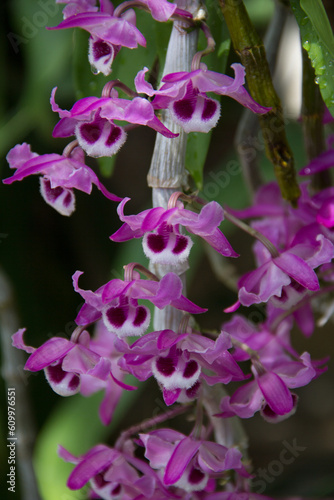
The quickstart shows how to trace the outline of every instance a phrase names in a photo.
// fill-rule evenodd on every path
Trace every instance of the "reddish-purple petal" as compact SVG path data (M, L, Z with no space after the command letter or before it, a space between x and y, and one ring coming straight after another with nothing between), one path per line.
M102 449L98 450L94 453L90 454L90 456L83 459L74 469L70 475L68 480L67 485L70 489L75 490L82 488L88 481L112 464L112 463L117 457L119 453L105 446Z
M291 394L285 383L283 381L278 375L272 372L268 372L258 377L257 381L261 391L270 407L276 414L281 415L288 413L292 410L293 406L293 399Z
M33 352L30 357L26 363L25 368L31 371L38 371L61 359L67 353L76 345L64 338L54 337L46 342L40 347Z
M175 483L180 479L186 468L189 463L199 449L201 445L201 441L195 441L188 437L181 441L175 448L173 453L170 459L167 464L164 476L164 483L167 485L171 485Z

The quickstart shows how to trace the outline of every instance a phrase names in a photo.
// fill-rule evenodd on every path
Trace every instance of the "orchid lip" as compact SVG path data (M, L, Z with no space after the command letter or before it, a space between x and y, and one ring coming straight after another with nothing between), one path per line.
M172 231L164 231L161 233L145 233L143 240L143 249L146 256L154 263L166 264L175 263L180 263L186 261L189 255L193 243L191 239L187 236L176 233Z
M108 330L116 334L120 338L128 336L140 336L144 334L148 327L150 322L150 310L145 306L139 305L135 306L125 303L127 304L121 304L114 306L107 306L102 312L102 318Z

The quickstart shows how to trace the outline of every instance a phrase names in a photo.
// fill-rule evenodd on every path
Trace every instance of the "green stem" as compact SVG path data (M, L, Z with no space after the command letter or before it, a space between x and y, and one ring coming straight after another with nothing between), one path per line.
M295 174L293 154L287 141L281 103L273 85L272 80L263 42L255 29L241 0L218 0L230 34L234 48L246 70L248 86L253 99L263 106L272 108L267 114L258 116L264 139L267 157L272 162L277 180L281 190L282 196L295 206L300 195L300 191Z

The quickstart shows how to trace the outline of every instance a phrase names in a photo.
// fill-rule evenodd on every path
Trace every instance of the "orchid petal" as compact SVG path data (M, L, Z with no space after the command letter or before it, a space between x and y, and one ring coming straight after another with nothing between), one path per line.
M186 468L189 463L199 449L201 445L201 441L196 441L188 437L178 443L174 450L172 455L169 461L168 461L164 475L164 483L167 485L171 485L175 483L180 479Z
M286 385L283 381L276 373L268 372L258 377L257 381L260 389L264 396L267 402L270 407L276 414L281 415L288 413L292 410L293 406L293 401L292 396L289 390Z
M74 348L75 344L64 338L57 337L53 337L33 352L26 363L25 368L31 371L38 371L46 367L64 357L70 350Z
M105 446L101 449L90 455L89 458L84 458L74 469L70 475L68 479L67 485L70 489L75 490L82 488L89 480L112 464L115 459L119 456L119 453Z
M27 328L21 328L23 329L19 329L16 333L12 335L12 344L15 348L24 350L26 352L31 354L37 350L36 348L29 346L26 345L23 339L23 334L25 333L26 329Z
M319 282L317 277L315 273L307 263L302 259L296 255L288 251L273 259L273 262L281 269L303 286L308 289L314 291L319 289Z

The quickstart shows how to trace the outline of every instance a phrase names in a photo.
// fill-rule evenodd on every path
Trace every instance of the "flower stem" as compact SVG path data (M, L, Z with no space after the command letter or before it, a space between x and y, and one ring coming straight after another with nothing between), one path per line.
M77 140L75 140L71 142L64 148L63 152L63 156L70 157L72 152L75 148L79 146L79 144Z
M139 424L134 425L128 429L122 432L120 436L114 447L121 450L124 444L131 436L156 426L159 424L186 412L193 407L190 403L187 405L183 404L161 414L151 418L145 420Z
M277 258L280 254L276 247L272 243L272 242L261 233L236 217L228 212L224 208L224 215L226 219L242 230L262 243L268 250L273 258Z
M106 83L102 90L101 97L110 97L110 94L113 88L116 87L120 88L122 91L131 97L137 97L140 95L139 94L132 90L126 85L119 80L117 78L116 80L112 80Z
M261 233L247 224L230 213L224 208L224 217L232 223L237 227L258 240L267 248L273 258L278 257L280 254L276 247L272 243L272 242ZM207 202L201 198L197 196L193 195L187 195L181 192L174 192L170 198L168 204L168 208L172 208L176 206L177 200L180 199L186 202L191 203L196 203L203 206L207 204Z
M275 318L270 327L270 329L274 334L282 321L288 317L300 308L305 305L311 302L312 300L324 295L328 294L334 291L334 285L330 285L332 286L325 287L319 290L307 295L301 300L296 304L289 309L283 312Z
M204 33L206 37L207 41L207 47L203 50L196 53L193 58L191 66L191 70L194 71L198 69L199 69L202 57L209 54L215 50L215 41L213 38L209 28L207 24L203 21L202 23L201 21L200 27Z
M134 279L133 276L133 271L136 270L140 272L145 275L145 276L151 280L155 281L159 281L159 279L157 276L142 265L138 263L131 263L125 266L124 267L124 280L127 281L131 281Z

